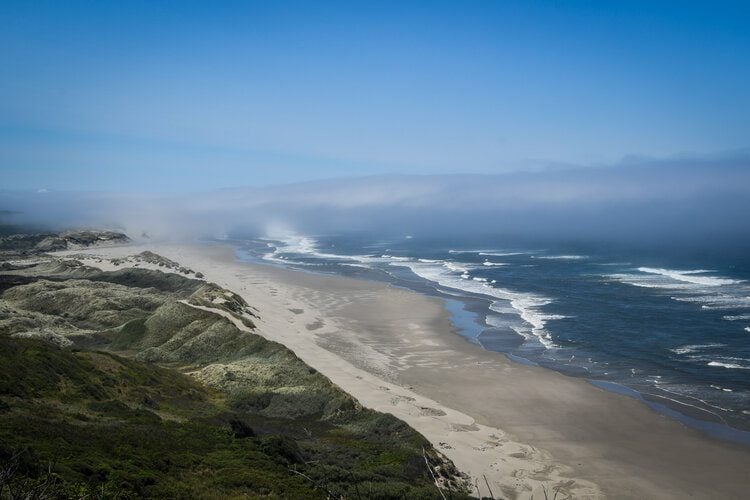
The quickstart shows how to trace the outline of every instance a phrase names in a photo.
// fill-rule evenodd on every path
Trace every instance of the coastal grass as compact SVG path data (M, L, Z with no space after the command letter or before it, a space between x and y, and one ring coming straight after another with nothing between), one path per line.
M42 476L50 463L61 497L75 497L82 492L109 491L119 497L202 498L260 497L283 498L322 498L328 495L356 498L356 490L367 491L367 498L434 498L436 493L418 450L429 444L409 427L393 417L364 410L356 411L334 423L314 418L274 418L236 409L242 406L221 392L206 387L177 371L128 359L106 352L86 352L61 349L39 340L0 338L0 461L21 453L22 463L18 477L33 480Z
M17 491L52 485L53 498L104 497L115 498L441 498L433 473L456 499L468 497L456 469L418 433L396 417L367 410L283 346L238 328L223 316L182 303L186 299L236 314L250 314L252 308L232 293L183 276L134 268L108 273L57 263L8 272L30 279L5 281L13 284L0 297L0 479L0 499L13 487ZM51 343L29 335L29 331L51 330L71 344Z

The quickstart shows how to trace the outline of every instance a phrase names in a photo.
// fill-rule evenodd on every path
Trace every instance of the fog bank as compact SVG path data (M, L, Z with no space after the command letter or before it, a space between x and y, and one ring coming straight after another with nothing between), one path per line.
M52 228L93 226L124 230L136 238L145 233L156 239L189 239L245 233L263 233L281 228L302 233L361 231L422 235L447 234L487 234L531 237L636 241L667 241L703 245L719 240L746 244L750 236L750 155L744 153L718 158L688 158L668 160L629 159L615 166L549 168L543 171L494 175L386 176L329 180L258 188L237 188L208 192L172 195L54 192L2 192L0 223L38 224Z

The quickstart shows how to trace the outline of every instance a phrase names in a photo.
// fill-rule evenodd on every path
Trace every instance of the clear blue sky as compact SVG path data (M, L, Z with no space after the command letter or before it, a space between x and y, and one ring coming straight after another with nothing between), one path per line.
M504 172L550 162L598 164L615 162L626 155L668 156L677 154L721 152L750 146L750 2L582 1L266 2L2 1L0 11L0 189L76 189L142 191L200 190L242 185L262 185L332 177L389 173Z

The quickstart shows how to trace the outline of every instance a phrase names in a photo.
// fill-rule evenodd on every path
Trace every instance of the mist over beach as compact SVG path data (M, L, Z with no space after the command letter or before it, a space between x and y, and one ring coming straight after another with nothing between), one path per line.
M281 228L302 233L324 233L348 231L368 231L386 234L413 233L428 235L452 234L501 235L534 239L605 241L644 246L677 243L687 246L702 245L713 239L744 249L748 245L749 224L740 214L748 213L750 203L750 154L743 151L711 158L681 158L666 160L631 159L614 165L549 167L539 172L519 172L491 175L462 174L430 176L389 175L316 181L251 188L231 188L215 191L199 191L188 194L56 192L6 192L6 203L18 211L4 216L5 221L59 227L74 225L101 225L150 233L161 238L193 238L225 234L234 231L252 231L259 234Z

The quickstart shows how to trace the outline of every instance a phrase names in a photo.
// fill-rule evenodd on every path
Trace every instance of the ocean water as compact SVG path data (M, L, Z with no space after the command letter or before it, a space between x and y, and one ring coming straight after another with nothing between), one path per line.
M463 238L427 239L405 236L385 238L359 234L312 236L290 235L232 240L241 259L306 270L383 281L444 299L458 333L486 349L501 352L515 361L534 364L590 380L598 386L637 397L654 408L719 437L750 443L750 338L750 256L662 251L647 251L592 244L523 244L495 238Z

